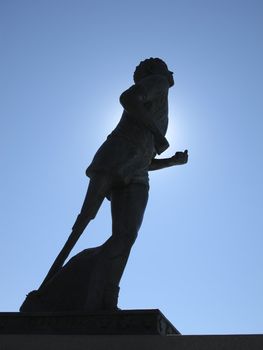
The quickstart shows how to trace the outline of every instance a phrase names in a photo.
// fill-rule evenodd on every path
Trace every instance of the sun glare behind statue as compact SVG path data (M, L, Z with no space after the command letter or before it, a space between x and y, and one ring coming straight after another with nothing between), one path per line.
M75 138L79 144L79 149L85 149L86 154L92 158L99 146L105 141L107 137L116 126L119 121L121 117L122 111L122 107L118 101L118 97L114 96L110 98L108 95L103 104L96 105L96 109L84 104L82 109L80 108L74 113L80 116L79 117L75 125L74 132Z
M164 157L173 155L181 147L188 148L183 145L184 141L184 129L182 123L182 115L178 109L173 106L169 107L169 123L167 131L166 137L170 145L170 147L159 157ZM109 103L105 109L104 115L103 122L100 126L100 138L102 137L106 138L107 135L115 128L119 121L123 112L123 108L120 104L112 102L110 106Z
M123 111L123 109L121 105L116 102L112 102L111 105L108 105L106 110L105 111L105 116L104 123L105 124L101 125L101 133L106 136L111 133L111 131L115 128L119 121L122 115Z
M96 149L105 141L107 137L117 125L123 113L123 109L119 101L117 93L115 96L107 97L103 104L99 106L97 110L92 113L92 119L86 117L82 120L85 125L82 125L77 132L83 133L83 138L88 145L86 145L93 153L96 147ZM161 155L156 157L160 158L172 156L176 151L180 150L184 151L186 147L184 139L185 138L184 131L184 124L182 120L183 117L176 105L175 107L172 103L169 107L169 123L166 137L170 145L170 147ZM88 133L90 137L86 137ZM92 142L92 147L90 143L90 142Z
M170 146L167 152L178 145L183 139L182 129L180 124L181 118L180 111L179 113L178 109L172 106L173 107L169 107L169 123L167 132L166 137L168 139ZM105 118L103 118L104 123L100 127L100 134L107 135L115 128L119 121L123 112L123 109L121 105L115 102L110 105L109 104L105 110L105 115L104 113Z
M170 146L165 153L165 157L167 155L172 156L177 150L181 151L180 147L186 147L183 145L184 139L184 130L182 122L182 114L179 109L175 106L171 105L173 106L169 106L169 122L166 137L170 145Z

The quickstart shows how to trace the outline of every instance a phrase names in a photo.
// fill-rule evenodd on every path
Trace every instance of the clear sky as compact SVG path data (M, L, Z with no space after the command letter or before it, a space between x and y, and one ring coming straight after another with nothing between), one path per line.
M189 149L189 164L152 173L150 177L151 192L145 218L121 283L119 306L124 309L159 308L183 334L263 333L263 218L262 214L263 194L263 112L262 75L263 49L263 2L259 0L136 0L132 1L46 0L2 0L0 4L1 66L0 86L1 92L0 117L1 186L0 287L0 311L17 311L25 296L29 291L38 287L65 241L82 203L88 182L84 172L95 152L118 121L122 111L119 101L120 94L131 85L134 68L143 59L150 57L162 57L175 74L176 83L169 93L170 121L168 136L171 146L163 156L170 156L179 150ZM73 253L103 243L111 235L110 202L105 202L99 214L82 236Z

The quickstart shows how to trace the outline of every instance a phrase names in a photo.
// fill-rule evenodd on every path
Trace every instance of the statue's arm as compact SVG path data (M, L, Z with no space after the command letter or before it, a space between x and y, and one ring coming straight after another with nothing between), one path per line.
M151 163L148 170L150 171L154 170L158 170L169 167L173 166L178 165L186 164L188 161L188 151L186 150L183 152L176 152L175 155L169 158L160 159L156 159L154 158Z
M156 97L156 94L161 93L167 93L169 86L167 79L160 76L158 76L154 84L151 85L151 81L146 81L145 85L143 81L139 84L135 84L121 94L120 98L120 102L124 109L139 123L143 125L149 129L153 133L154 137L156 150L159 155L166 150L169 146L167 139L162 135L155 123L150 114L145 107L145 103L149 102Z

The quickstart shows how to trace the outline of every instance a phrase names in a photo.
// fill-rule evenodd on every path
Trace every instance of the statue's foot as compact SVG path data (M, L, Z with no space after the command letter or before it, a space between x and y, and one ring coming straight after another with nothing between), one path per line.
M105 308L101 311L112 312L116 312L121 311L123 310L116 306L113 308Z
M118 305L118 300L119 292L120 288L117 286L109 285L105 288L103 296L103 309L109 311L120 311L122 310L118 308L117 303Z
M37 290L35 290L28 293L25 300L21 306L19 310L21 312L36 312L49 311L47 308L47 307L41 298L41 293Z
M94 287L87 296L84 308L85 312L91 313L96 312L114 312L121 311L121 310L122 309L118 308L118 304L119 286L107 285L106 287L98 288L97 291Z

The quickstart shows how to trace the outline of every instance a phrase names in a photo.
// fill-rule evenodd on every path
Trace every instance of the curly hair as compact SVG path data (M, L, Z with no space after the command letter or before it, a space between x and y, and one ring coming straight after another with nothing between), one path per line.
M133 77L135 83L136 83L147 76L153 74L160 66L168 70L168 68L165 62L159 58L151 58L153 57L150 58L140 62L140 63L136 68Z

